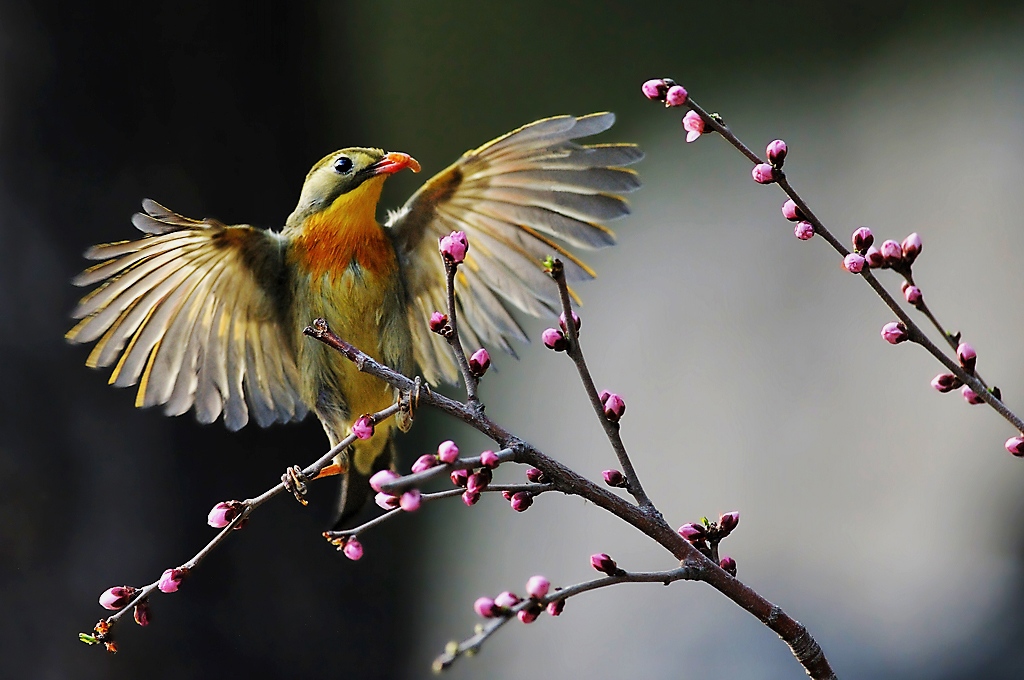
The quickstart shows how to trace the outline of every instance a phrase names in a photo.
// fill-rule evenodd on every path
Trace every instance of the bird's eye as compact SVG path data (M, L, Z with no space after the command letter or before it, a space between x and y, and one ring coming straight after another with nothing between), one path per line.
M353 168L353 162L348 156L341 156L334 162L334 169L337 173L342 174L348 173Z

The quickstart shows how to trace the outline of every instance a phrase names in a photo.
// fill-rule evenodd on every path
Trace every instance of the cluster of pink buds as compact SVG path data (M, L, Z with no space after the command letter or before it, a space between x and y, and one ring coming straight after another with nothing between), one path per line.
M535 575L526 582L526 591L530 602L517 612L517 618L524 623L533 623L545 609L544 600L551 591L551 583L545 576ZM512 613L512 608L523 603L523 599L510 591L504 591L494 598L486 597L480 597L474 603L474 609L479 616L486 618L509 617ZM546 607L547 612L554 617L561 614L564 608L564 598L550 601Z
M732 533L738 525L740 517L739 512L733 511L720 515L718 522L711 522L705 517L698 523L688 523L681 526L678 530L680 536L703 553L710 554L709 544L715 545Z
M377 472L370 478L369 483L372 489L377 492L374 500L377 505L385 510L392 510L400 507L403 511L412 512L418 510L422 502L422 495L419 489L414 488L403 492L399 497L383 490L383 486L401 478L400 475L389 469L385 469Z
M465 233L461 231L453 231L450 234L439 239L439 249L441 254L445 261L452 265L456 265L460 264L464 261L469 248L468 240Z
M621 396L603 389L599 395L599 400L601 401L605 417L610 421L614 423L618 422L624 414L626 407L625 403Z
M941 393L946 393L962 386L961 393L966 402L973 405L984 403L984 399L970 387L966 385L955 375L951 373L941 373L931 380L932 387ZM976 351L970 344L962 342L958 345L956 353L958 361L966 374L973 376L975 372L977 357ZM1007 449L1011 448L1007 441Z
M371 416L365 414L356 419L356 420L351 427L351 431L358 439L363 440L371 438L374 433L374 422Z
M661 101L665 103L666 107L676 107L684 105L688 98L688 93L683 87L675 83L672 79L665 78L647 80L642 86L642 91L645 97L653 101Z

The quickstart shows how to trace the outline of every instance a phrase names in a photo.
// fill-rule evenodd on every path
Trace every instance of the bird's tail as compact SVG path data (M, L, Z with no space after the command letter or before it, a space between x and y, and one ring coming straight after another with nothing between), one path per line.
M395 440L389 436L380 451L358 451L354 445L345 450L349 461L347 473L342 476L337 518L333 526L334 531L349 528L352 521L365 506L371 493L369 478L378 471L392 467L396 458ZM373 443L375 438L365 443Z

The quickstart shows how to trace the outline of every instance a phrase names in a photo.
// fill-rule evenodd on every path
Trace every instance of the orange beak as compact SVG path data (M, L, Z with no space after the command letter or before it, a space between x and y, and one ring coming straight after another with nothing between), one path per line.
M418 173L421 168L420 164L412 157L408 154L399 152L390 152L385 155L383 159L373 164L371 168L373 176L380 175L388 175L396 173L406 168L410 168L414 173Z

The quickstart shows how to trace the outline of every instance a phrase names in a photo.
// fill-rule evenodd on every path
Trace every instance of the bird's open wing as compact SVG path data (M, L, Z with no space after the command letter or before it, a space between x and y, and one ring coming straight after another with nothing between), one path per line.
M630 211L622 194L636 190L640 184L635 172L624 168L644 157L641 151L633 144L581 145L571 141L605 131L615 122L613 113L599 113L581 117L561 116L535 121L464 154L459 160L429 180L388 222L402 266L410 299L409 312L417 362L428 381L457 380L456 367L444 340L427 329L426 322L432 310L445 310L444 266L438 253L438 239L452 231L465 230L471 246L457 279L457 292L460 329L469 347L479 347L482 341L512 352L508 339L528 340L499 297L534 316L553 314L559 308L556 284L543 272L542 260L550 254L562 258L569 283L594 277L592 270L553 240L551 236L578 248L598 248L614 244L614 234L600 223L626 215Z
M117 361L109 383L122 387L138 384L137 407L163 405L167 415L179 415L194 407L199 422L212 422L223 412L226 426L234 431L248 423L250 413L261 426L302 418L308 411L299 396L299 380L294 351L282 324L287 291L284 266L284 242L278 234L245 226L226 226L214 220L195 221L181 216L148 199L132 223L148 235L138 240L93 246L84 255L91 260L104 260L75 277L76 286L101 285L83 298L73 314L81 321L65 336L73 343L97 342L86 363L91 367L106 367Z

